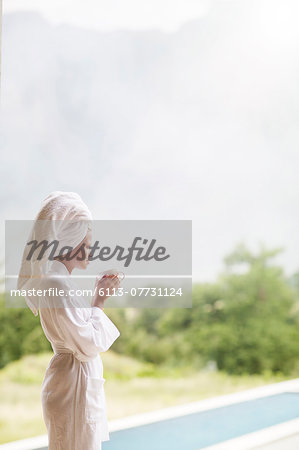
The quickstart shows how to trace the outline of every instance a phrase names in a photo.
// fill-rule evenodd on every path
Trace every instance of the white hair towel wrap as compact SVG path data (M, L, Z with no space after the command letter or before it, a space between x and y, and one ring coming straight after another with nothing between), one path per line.
M42 202L40 210L37 215L24 249L22 260L17 283L17 288L21 290L26 290L31 289L37 286L41 278L46 275L52 262L49 256L53 250L53 246L49 246L40 260L37 258L40 252L37 249L31 258L27 260L31 247L28 243L32 241L36 241L40 243L45 240L49 243L54 241L58 241L58 245L54 254L52 257L57 256L64 247L70 247L75 248L83 241L92 222L92 216L90 211L79 195L73 192L54 191L47 196ZM38 298L26 296L26 303L36 317L38 314Z

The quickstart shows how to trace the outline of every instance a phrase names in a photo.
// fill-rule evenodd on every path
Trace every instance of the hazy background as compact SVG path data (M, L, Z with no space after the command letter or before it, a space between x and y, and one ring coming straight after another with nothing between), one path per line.
M299 240L297 229L299 214L299 83L299 3L295 0L210 0L153 0L149 2L132 0L4 0L2 63L0 147L3 155L0 175L2 183L0 233L6 219L34 219L43 198L55 190L78 191L96 219L193 219L193 271L192 308L108 308L108 315L120 331L120 337L103 356L109 419L116 419L166 407L188 403L299 377ZM40 324L29 308L7 308L0 291L0 443L47 433L41 409L40 394L44 374L53 353ZM287 402L259 417L264 408L251 406L243 417L244 430L282 422L296 416L288 415L293 402ZM231 420L230 430L237 430L235 415L226 416L222 423ZM220 439L223 427L210 435L212 444ZM4 259L4 239L0 240L0 262ZM273 248L285 246L285 253L276 253ZM177 441L175 446L186 449L188 444ZM271 250L258 249L261 242Z
M240 240L254 248L262 241L270 247L284 246L286 250L280 259L289 274L298 270L299 168L298 94L299 58L298 4L295 0L183 1L154 1L149 4L135 1L5 0L3 6L1 151L3 156L1 168L1 219L33 219L43 198L53 190L77 191L90 208L95 219L193 219L193 275L196 280L212 280L222 267L222 259Z

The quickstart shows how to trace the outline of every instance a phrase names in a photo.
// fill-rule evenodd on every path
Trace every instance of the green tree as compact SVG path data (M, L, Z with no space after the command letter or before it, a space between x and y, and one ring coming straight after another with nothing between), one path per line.
M225 258L225 271L218 279L218 299L203 293L205 305L209 318L205 317L206 323L199 327L200 321L196 320L188 333L191 338L198 342L197 349L208 358L215 359L219 368L232 373L260 373L266 370L277 372L289 373L297 364L299 356L298 346L299 340L298 320L292 313L295 301L293 293L281 268L274 264L272 260L282 249L266 250L263 246L257 254L253 254L243 245L239 245L232 253Z

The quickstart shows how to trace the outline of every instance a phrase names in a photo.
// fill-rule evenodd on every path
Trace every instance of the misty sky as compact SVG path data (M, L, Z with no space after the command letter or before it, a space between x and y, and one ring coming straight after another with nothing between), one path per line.
M193 274L195 279L212 280L222 268L222 259L239 241L255 248L261 242L271 247L284 246L286 250L279 260L290 274L299 269L297 224L299 220L299 134L298 127L299 29L297 25L298 4L295 0L277 1L261 0L194 2L151 2L151 11L145 11L143 2L83 2L72 1L73 7L70 12L69 1L6 0L4 4L2 80L2 149L6 161L0 170L5 187L1 194L2 219L33 219L42 199L53 190L77 191L90 208L95 219L193 219ZM44 15L19 12L33 7Z
M109 30L125 29L142 30L150 28L157 28L166 31L174 31L182 24L191 19L200 17L207 12L209 5L209 0L153 0L149 2L133 0L33 0L4 0L4 13L23 10L34 10L43 14L47 19L56 24L65 23L76 25L82 27L108 31Z

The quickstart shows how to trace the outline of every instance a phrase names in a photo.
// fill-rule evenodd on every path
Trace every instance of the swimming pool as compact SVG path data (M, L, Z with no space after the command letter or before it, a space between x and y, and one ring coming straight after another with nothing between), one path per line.
M204 411L197 412L190 414L113 432L110 433L110 441L103 442L103 450L196 450L250 433L294 419L299 418L299 392L284 392L266 397L241 402Z
M103 442L102 450L197 450L201 449L214 450L245 450L294 449L298 450L299 434L299 378L262 386L247 390L210 398L194 402L161 409L109 421L110 441ZM42 435L1 445L0 450L48 450L48 435Z

